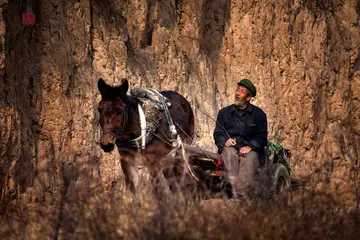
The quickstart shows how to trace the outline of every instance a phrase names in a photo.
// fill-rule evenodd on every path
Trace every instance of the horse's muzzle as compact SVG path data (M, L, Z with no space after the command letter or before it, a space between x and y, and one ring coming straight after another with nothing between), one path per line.
M104 152L111 152L114 148L114 144L100 144L102 149L103 149Z

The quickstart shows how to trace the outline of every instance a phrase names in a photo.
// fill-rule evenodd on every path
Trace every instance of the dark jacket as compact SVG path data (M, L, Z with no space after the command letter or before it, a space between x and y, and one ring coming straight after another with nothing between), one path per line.
M214 131L214 137L215 143L219 150L223 148L225 143L230 137L235 138L237 143L235 147L239 149L245 146L250 146L254 151L263 152L265 147L267 143L267 120L266 115L262 109L251 104L249 104L246 110L241 112L234 103L220 110L218 114L217 119L216 127Z

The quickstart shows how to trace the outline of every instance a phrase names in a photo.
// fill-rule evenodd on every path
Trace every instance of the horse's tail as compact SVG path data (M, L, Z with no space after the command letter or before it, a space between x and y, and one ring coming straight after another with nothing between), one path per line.
M195 119L192 108L190 103L185 99L185 104L183 104L184 110L187 114L187 123L186 134L192 139L187 138L187 142L186 140L185 143L191 144L196 140L195 127Z
M195 127L195 118L193 112L193 111L190 104L189 103L190 112L189 110L188 121L189 125L188 126L188 133L187 133L192 139L191 143L195 141L196 140Z

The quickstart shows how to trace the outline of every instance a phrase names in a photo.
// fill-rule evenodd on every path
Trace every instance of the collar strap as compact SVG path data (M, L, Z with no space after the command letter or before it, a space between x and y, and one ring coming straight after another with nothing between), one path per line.
M147 143L146 139L151 140L149 137L150 134L147 134L146 129L146 118L143 110L140 104L138 104L138 110L139 114L140 122L141 133L139 137L128 141L131 146L141 146L141 149L145 149Z
M137 148L141 146L141 149L145 149L145 147L152 139L152 135L151 133L146 131L146 118L143 109L139 103L138 106L138 110L139 114L140 122L141 133L139 137L124 142L119 140L117 140L118 144L120 145L124 145L124 144L129 147L133 147Z

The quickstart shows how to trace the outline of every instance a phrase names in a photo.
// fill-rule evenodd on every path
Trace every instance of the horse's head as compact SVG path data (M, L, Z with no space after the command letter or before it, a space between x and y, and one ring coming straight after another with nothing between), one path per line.
M100 118L99 123L102 130L102 135L100 141L101 148L106 152L111 152L114 148L114 144L117 136L122 135L127 120L126 111L126 105L125 101L126 93L129 87L128 82L126 78L120 86L113 87L107 84L106 84L104 80L100 78L98 81L98 88L101 94L102 98L98 105L98 110L100 114Z

